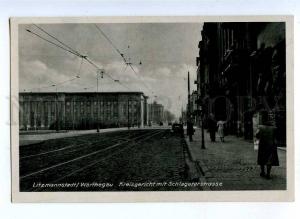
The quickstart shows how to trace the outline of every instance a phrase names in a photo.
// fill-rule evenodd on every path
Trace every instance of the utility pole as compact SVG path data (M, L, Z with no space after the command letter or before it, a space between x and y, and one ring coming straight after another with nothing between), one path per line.
M183 110L183 106L182 104L181 111L181 123L183 124L184 123L183 120L183 113L184 115Z
M75 123L74 125L75 121L74 122L75 119L75 113L74 106L75 108L74 104L75 102L73 98L72 99L72 103L71 101L72 105L72 130L75 130Z
M96 74L97 82L97 92L96 96L97 104L97 133L101 132L100 131L99 122L99 111L98 106L99 106L98 102L99 98L99 74L101 74L101 78L103 77L104 71L103 69L97 69L97 76Z
M188 118L186 119L190 119L190 114L191 114L190 110L191 112L190 105L190 75L188 70L188 107L187 112L188 110L187 115Z
M206 149L205 145L204 134L204 118L203 105L201 105L200 108L201 124L201 149Z
M58 102L58 98L57 85L56 86L55 84L51 86L55 86L56 92L55 104L56 114L56 131L58 132L60 128L59 125L59 117L58 112L59 114Z
M99 70L98 68L96 77L97 79L97 91L96 98L98 101L98 85L99 81L98 83L99 77L99 72L100 74ZM99 121L98 108L97 109L97 133L99 133L100 132L99 127Z

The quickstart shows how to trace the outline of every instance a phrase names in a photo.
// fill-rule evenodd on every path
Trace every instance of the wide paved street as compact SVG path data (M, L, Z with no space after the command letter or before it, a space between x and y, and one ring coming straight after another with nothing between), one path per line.
M187 182L185 171L185 157L183 139L173 134L167 129L149 129L147 130L130 130L96 134L90 134L74 137L48 140L38 144L22 146L20 148L20 187L21 191L120 191L175 190L184 190L188 189L175 183ZM201 187L194 187L193 190L199 190Z

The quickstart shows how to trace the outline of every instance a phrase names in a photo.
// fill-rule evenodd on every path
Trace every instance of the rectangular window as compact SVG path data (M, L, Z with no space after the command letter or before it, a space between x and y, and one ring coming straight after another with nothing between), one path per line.
M116 101L114 103L114 110L113 108L114 117L117 117L118 115L118 105Z
M94 108L93 106L94 112L95 113L97 113L98 107L96 100L94 103Z
M51 106L51 115L54 116L56 110L56 106L55 102L50 102Z

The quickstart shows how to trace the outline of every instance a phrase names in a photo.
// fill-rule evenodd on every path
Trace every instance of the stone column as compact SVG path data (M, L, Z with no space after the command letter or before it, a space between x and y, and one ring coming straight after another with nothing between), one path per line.
M37 102L35 101L33 101L33 112L34 124L33 124L35 131L37 128Z
M40 103L40 109L41 107L40 111L41 111L40 117L41 123L41 128L44 128L45 126L45 119L44 121L45 115L44 109L45 107L45 103L42 99Z
M144 104L143 97L141 97L140 100L140 126L143 127L144 127Z
M24 128L23 120L24 112L23 113L24 109L24 102L19 101L19 130Z

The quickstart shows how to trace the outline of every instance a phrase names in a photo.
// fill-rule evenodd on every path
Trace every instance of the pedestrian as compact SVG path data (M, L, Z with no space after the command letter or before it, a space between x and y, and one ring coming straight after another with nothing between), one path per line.
M193 136L195 129L194 131L193 122L189 120L187 122L187 134L189 137L189 141L192 142L193 140Z
M220 120L220 121L217 122L218 131L218 135L220 138L221 142L224 142L224 127L225 121Z
M268 179L272 178L270 176L272 166L279 166L279 161L277 151L277 146L275 140L276 133L275 135L276 128L269 122L271 121L264 121L264 118L263 120L263 124L259 126L258 132L256 133L256 137L259 141L258 152L257 162L259 166L260 165L261 169L260 176ZM267 168L267 173L265 173L265 165Z
M216 138L215 136L217 127L217 123L216 122L213 114L212 113L209 115L208 122L208 131L210 134L210 136L211 142L215 142L215 138Z
M183 123L180 123L180 134L181 138L184 138L184 130Z

